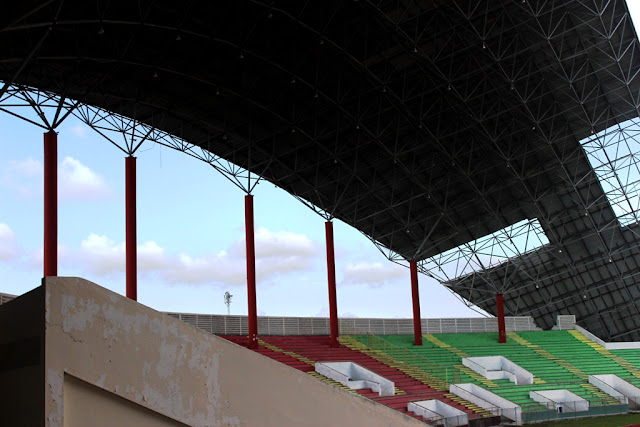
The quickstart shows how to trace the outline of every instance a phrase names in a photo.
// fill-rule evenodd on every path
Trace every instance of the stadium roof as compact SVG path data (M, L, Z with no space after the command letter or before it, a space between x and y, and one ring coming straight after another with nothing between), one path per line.
M15 86L36 88L109 111L176 136L264 177L327 215L341 219L406 260L419 260L428 273L433 257L520 222L537 220L548 241L538 250L517 255L492 268L443 281L454 291L492 313L494 292L504 292L507 314L532 314L542 326L552 326L556 314L576 313L579 323L606 339L640 339L637 276L640 264L637 223L621 226L582 144L612 126L638 117L640 56L639 43L624 1L529 0L333 1L136 1L25 0L5 3L0 18L0 108Z

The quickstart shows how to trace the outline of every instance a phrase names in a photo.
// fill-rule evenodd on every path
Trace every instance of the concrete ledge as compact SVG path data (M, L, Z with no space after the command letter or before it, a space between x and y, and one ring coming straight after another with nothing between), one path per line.
M589 410L589 402L566 389L559 389L555 390L546 390L530 391L529 396L535 401L540 403L550 409L556 410L560 413L567 412L583 412Z
M640 389L614 374L604 374L602 375L589 375L589 383L593 385L624 404L629 404L629 408L636 409L640 408Z
M596 336L587 330L583 328L578 325L575 325L575 329L587 338L592 341L603 346L605 349L610 350L635 349L640 349L640 342L606 342Z
M470 402L475 404L492 413L514 421L518 424L522 424L522 411L520 406L489 391L472 383L464 384L450 384L450 392Z
M533 384L534 378L533 374L503 356L485 356L483 357L468 357L462 358L463 365L478 373L489 380L508 379L516 385L528 385Z
M446 427L456 427L466 425L468 424L468 415L462 411L436 399L410 402L408 402L408 411L413 412L417 415L421 416L426 420L437 423L438 425L442 424Z
M380 396L393 396L395 393L394 383L387 379L355 363L348 361L343 362L315 362L315 371L354 390L363 389L370 389L375 392L378 392Z

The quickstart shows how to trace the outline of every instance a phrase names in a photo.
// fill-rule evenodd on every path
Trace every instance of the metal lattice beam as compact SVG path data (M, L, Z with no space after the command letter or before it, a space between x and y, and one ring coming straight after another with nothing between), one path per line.
M472 0L323 2L313 3L249 0L221 4L195 0L186 8L172 0L142 3L119 0L94 5L76 0L55 0L44 5L35 0L8 5L0 19L0 108L5 108L9 88L30 88L74 101L74 113L129 155L147 141L171 147L203 160L249 193L260 178L277 184L326 219L338 218L359 229L394 262L419 261L422 269L461 297L491 312L494 292L504 293L507 314L532 314L542 326L551 327L555 314L569 312L603 338L640 339L639 291L635 272L640 266L640 252L636 250L638 197L636 131L623 123L639 116L640 46L623 0L597 1ZM23 95L22 104L41 106L40 100ZM618 132L600 133L617 124ZM612 158L593 163L601 154ZM529 241L543 245L532 251ZM623 224L615 216L623 211Z

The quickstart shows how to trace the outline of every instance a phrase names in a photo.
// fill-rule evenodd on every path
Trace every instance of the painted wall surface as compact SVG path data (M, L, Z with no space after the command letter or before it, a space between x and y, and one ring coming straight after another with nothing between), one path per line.
M542 390L530 391L529 394L530 398L552 409L562 408L562 412L574 412L589 411L589 402L577 395L565 389L559 389L557 390Z
M301 372L155 311L82 279L50 277L45 279L46 311L45 411L47 415L46 426L55 427L66 425L64 407L75 404L65 399L75 399L73 388L69 394L66 377L70 376L171 419L195 426L292 426L361 425L374 426L425 425L416 420L382 405L323 382Z
M480 357L468 357L462 358L463 365L468 367L479 374L490 380L499 379L508 379L518 385L533 384L534 378L533 374L518 365L510 360L502 356L484 356Z
M444 424L444 427L455 427L468 425L468 415L462 411L436 399L429 400L408 402L408 410L429 420L436 420L438 424Z
M593 385L623 403L628 403L630 407L637 408L640 401L640 389L614 374L602 374L600 375L589 375L589 383Z
M463 384L450 384L449 392L454 394L489 411L495 415L500 415L515 421L519 426L522 422L522 411L520 406L481 387L471 383Z
M44 366L44 290L40 287L6 304L0 305L0 391L2 395L0 399L0 425L13 426L44 426L44 380L43 376Z
M596 336L578 325L575 325L575 329L587 338L592 341L603 346L608 350L634 349L640 349L640 342L606 342Z
M168 418L109 392L80 380L66 373L64 379L64 427L115 427L138 427L143 426L166 427L183 427L187 425Z
M378 392L380 396L393 396L395 393L394 382L391 381L353 362L315 362L315 371L354 390L363 389L370 389L375 392Z

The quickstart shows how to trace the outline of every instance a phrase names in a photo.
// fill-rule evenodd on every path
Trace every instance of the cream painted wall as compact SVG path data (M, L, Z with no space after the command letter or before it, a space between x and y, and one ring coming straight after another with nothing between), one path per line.
M64 427L71 427L139 427L143 426L166 427L184 427L185 424L170 419L107 391L78 379L66 373L64 379Z
M176 320L82 279L51 277L45 279L46 323L45 398L46 426L55 427L66 425L64 418L70 407L82 410L83 405L75 401L74 389L66 386L69 375L150 410L192 426L380 426L425 425L419 421L370 400L357 396L289 367Z

